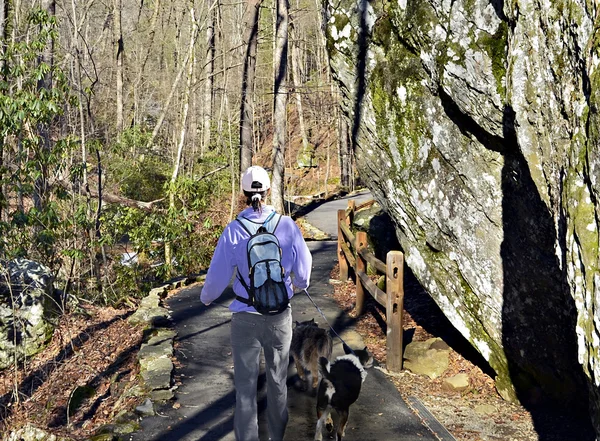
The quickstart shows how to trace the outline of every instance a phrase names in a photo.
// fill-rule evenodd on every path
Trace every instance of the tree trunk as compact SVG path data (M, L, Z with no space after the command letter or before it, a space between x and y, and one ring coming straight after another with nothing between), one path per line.
M76 1L71 0L71 6L72 14L71 21L73 28L72 33L71 52L73 55L73 82L76 86L78 93L78 111L80 135L82 170L82 182L85 193L86 201L86 215L88 219L92 219L93 214L88 176L88 151L86 141L86 123L84 107L84 92L82 72L82 55L79 42L81 25L77 14ZM97 258L97 242L99 230L90 224L86 232L88 239L88 248L90 263L91 274L96 277L96 287L98 291L102 290L101 276L100 271L100 263ZM82 249L86 246L82 244Z
M217 6L210 8L206 36L207 50L205 64L205 70L206 80L204 90L203 117L203 136L200 153L201 158L209 148L211 140L211 127L214 99L213 91L214 87L215 53L216 55L215 36L216 16Z
M10 7L10 0L0 0L0 56L0 71L4 72L4 67L5 63L4 56L6 51L6 47L8 39L7 31L9 27L8 24L8 19Z
M253 145L253 98L255 78L256 62L256 56L258 41L258 25L262 0L248 0L246 9L244 13L243 26L243 43L246 49L242 78L240 120L240 173L252 165Z
M304 116L302 102L300 70L298 49L299 40L293 20L291 20L290 25L292 38L291 57L294 92L298 116L299 128L302 141L302 148L299 155L298 154L297 162L300 167L311 167L314 153L310 147L304 123Z
M189 53L188 53L177 74L174 80L168 97L166 102L164 103L162 111L154 128L151 136L147 143L147 148L151 148L168 112L170 105L180 80L186 67L189 60Z
M287 102L287 84L286 80L287 72L288 38L288 30L289 26L288 15L288 0L277 0L277 16L275 54L274 102L274 133L275 131L273 154L273 170L271 186L272 202L275 209L280 212L284 212L284 183L285 167L284 160L286 137L286 124L287 114L286 110Z
M119 140L124 127L123 114L123 86L124 88L123 71L124 45L121 20L122 0L114 0L114 27L115 37L117 49L116 58L116 122L117 138Z
M5 62L4 58L9 35L9 22L10 0L0 0L0 72L4 72ZM8 214L7 189L4 183L4 147L4 137L0 137L0 222L8 222ZM8 79L3 75L1 80L5 81Z
M351 179L352 157L352 150L350 145L349 132L349 128L345 119L341 118L339 121L339 128L338 132L339 134L340 162L341 182L341 186L346 190L351 190L352 184Z
M146 66L152 50L146 51L135 80L133 84L134 104L134 120L137 125L137 123L138 89L142 81ZM156 33L157 21L159 16L161 1L159 0L155 0L153 14L151 18L150 25L148 43L148 48L153 47ZM135 144L132 147L132 154L135 154Z
M37 86L39 90L44 90L51 91L53 86L52 73L54 58L54 42L52 38L48 38L48 40L41 56L39 62L48 66L46 72L38 81ZM46 201L48 190L48 172L46 160L41 160L40 165L39 176L36 180L34 187L33 199L35 208L41 212L46 205ZM49 156L52 147L49 127L47 123L39 123L37 129L42 144L41 148L43 149L42 157ZM49 17L55 17L56 4L55 0L43 0L41 7L48 12Z
M187 56L188 64L187 80L186 87L183 98L183 108L181 116L181 127L176 157L171 178L169 190L169 210L172 214L175 209L175 185L179 172L186 136L187 121L189 110L189 105L194 67L194 50L195 42L198 32L198 27L196 22L194 8L190 7L191 33L190 42ZM165 241L165 263L169 277L172 269L172 249L170 241Z

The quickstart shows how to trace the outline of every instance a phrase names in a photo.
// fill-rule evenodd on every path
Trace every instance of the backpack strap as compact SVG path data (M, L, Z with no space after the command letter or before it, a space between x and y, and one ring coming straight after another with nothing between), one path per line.
M241 216L236 217L236 219L242 226L247 233L251 236L255 234L261 226L264 226L267 231L269 230L268 225L273 218L277 215L277 225L274 227L276 228L279 222L281 216L274 211L260 224L249 219L245 217ZM274 228L271 232L275 232Z
M281 215L275 212L272 212L266 220L264 221L263 226L269 233L274 234L276 229L277 228L282 217Z
M250 289L248 285L244 280L242 276L240 275L238 270L237 277L236 275L237 278L245 289L247 293L250 293ZM236 300L237 300L251 307L251 303L249 298L245 298L238 295L236 295Z

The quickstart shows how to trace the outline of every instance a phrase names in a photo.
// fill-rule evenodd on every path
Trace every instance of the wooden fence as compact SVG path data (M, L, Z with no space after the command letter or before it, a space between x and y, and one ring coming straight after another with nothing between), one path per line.
M386 337L387 355L387 369L392 372L398 372L402 369L403 359L403 310L404 296L403 273L404 255L399 251L391 251L387 253L385 264L367 249L368 235L364 232L353 233L351 227L355 212L370 207L375 203L371 200L356 207L355 200L349 200L347 210L338 210L338 256L340 272L340 281L347 282L349 274L349 268L353 268L356 287L356 304L355 309L358 316L364 312L366 296L367 292L381 305L386 309L386 317L387 333ZM386 276L386 292L382 291L370 278L367 273L367 263L379 273Z

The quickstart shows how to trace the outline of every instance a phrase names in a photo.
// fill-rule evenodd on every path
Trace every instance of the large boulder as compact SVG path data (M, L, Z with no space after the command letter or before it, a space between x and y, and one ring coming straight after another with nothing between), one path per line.
M17 361L35 354L45 347L53 332L54 326L50 320L53 312L57 309L55 304L53 282L53 275L47 267L36 262L20 258L6 263L0 261L0 370L10 366L15 362L15 355Z
M506 399L523 401L543 396L570 405L587 401L589 391L596 428L600 434L600 285L599 261L600 173L598 100L600 96L597 10L586 0L569 0L553 2L462 0L400 0L396 2L338 1L324 3L327 43L332 70L341 92L345 117L352 130L359 173L392 219L408 265L453 324L485 358L497 374L497 388Z

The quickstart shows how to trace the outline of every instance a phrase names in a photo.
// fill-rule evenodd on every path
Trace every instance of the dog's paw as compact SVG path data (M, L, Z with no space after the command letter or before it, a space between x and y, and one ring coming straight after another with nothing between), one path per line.
M329 433L333 432L334 429L333 420L329 419L328 420L326 423L326 429Z

